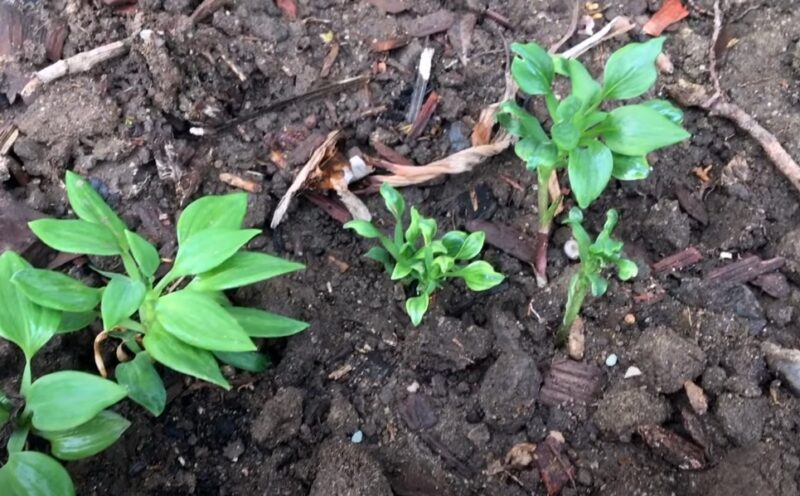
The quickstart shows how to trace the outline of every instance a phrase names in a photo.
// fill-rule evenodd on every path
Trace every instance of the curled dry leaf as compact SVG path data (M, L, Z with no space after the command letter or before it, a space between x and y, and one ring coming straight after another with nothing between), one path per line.
M643 28L644 33L653 36L659 36L666 28L688 16L689 12L683 4L681 0L664 0L661 7L657 13L653 15Z
M688 470L696 470L704 468L706 464L705 450L688 440L655 424L638 426L637 432L652 450L667 461L681 469Z
M565 440L562 434L556 431L551 431L545 441L539 445L535 457L536 464L539 470L541 479L546 489L548 496L554 496L560 493L564 486L568 483L574 484L575 468L567 456L564 449L565 445Z

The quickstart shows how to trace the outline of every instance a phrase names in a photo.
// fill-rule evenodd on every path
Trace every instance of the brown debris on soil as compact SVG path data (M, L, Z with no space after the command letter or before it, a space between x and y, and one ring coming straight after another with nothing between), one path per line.
M658 273L670 271L671 272L677 271L690 266L702 260L704 258L697 248L693 247L689 247L676 253L668 256L657 262L652 265L652 269L654 273Z
M699 470L705 468L706 464L705 454L702 448L670 431L657 425L644 425L638 427L637 432L654 452L663 458L668 462L684 470Z
M780 257L764 260L757 256L751 256L738 261L709 271L704 278L705 283L713 285L723 285L728 286L748 282L764 274L780 269L785 263L785 259Z
M663 0L661 8L653 15L643 27L643 32L651 36L658 36L667 28L673 24L683 19L689 15L689 11L683 5L681 0Z
M545 376L544 383L540 392L540 401L544 404L550 406L558 406L566 403L589 404L595 400L602 386L602 373L597 367L585 362L580 362L568 359L556 359Z

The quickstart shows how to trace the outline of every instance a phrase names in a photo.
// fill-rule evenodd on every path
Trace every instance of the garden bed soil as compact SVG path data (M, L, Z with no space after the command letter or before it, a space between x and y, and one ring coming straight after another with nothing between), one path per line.
M30 105L0 100L0 123L16 122L22 133L11 152L25 172L6 183L7 195L49 216L69 215L62 180L67 168L92 178L123 218L170 257L175 251L174 222L181 207L189 198L233 190L218 179L222 171L257 181L262 190L251 196L247 224L266 230L250 246L307 264L307 270L236 291L233 300L309 321L309 330L289 339L263 344L275 366L262 375L233 374L230 392L165 372L170 398L165 414L155 419L130 403L119 408L134 423L122 440L96 458L66 464L81 495L504 495L543 494L544 484L536 467L496 469L515 444L542 444L553 430L564 436L563 463L576 467L561 495L800 495L800 402L768 368L760 343L771 341L790 348L800 347L800 275L798 195L750 139L728 122L691 109L685 115L692 139L652 155L653 173L644 182L614 183L587 213L588 227L596 233L609 207L620 210L618 234L641 270L633 283L610 282L608 295L585 306L586 358L596 388L583 391L588 402L553 406L541 384L565 353L554 341L573 264L561 252L569 231L558 226L550 248L549 286L539 290L529 265L490 247L483 256L508 278L491 292L474 294L458 282L439 292L421 328L413 328L403 310L404 295L374 263L360 256L371 246L306 200L298 198L278 230L266 228L273 209L312 149L329 130L344 129L348 145L372 154L371 139L380 141L422 164L462 148L482 108L501 98L504 87L504 40L535 40L548 47L568 31L572 3L553 0L410 1L404 13L386 14L366 0L304 0L297 3L298 18L292 21L270 1L238 0L193 27L188 21L197 0L140 0L135 8L116 8L70 0L24 7L43 17L60 17L69 25L64 57L150 29L157 34L149 43L136 38L129 53L90 71L46 85ZM723 30L720 73L725 93L774 133L793 156L800 157L800 44L800 11L792 0L735 1L729 19L751 10ZM442 230L460 228L474 217L509 225L532 237L535 231L535 179L509 150L464 175L404 190L407 202L436 217ZM244 113L254 105L301 93L318 84L331 33L340 48L327 81L368 73L387 62L366 87L299 104L240 125L216 137L197 138L188 134L188 121L209 124ZM662 75L653 95L680 78L705 83L712 19L695 13L667 33L666 51L675 73ZM785 257L789 282L776 297L751 284L711 285L701 282L705 273L749 255ZM408 145L397 128L404 121L420 50L426 43L436 49L431 85L442 98L421 138ZM459 62L456 31L417 39L387 55L371 51L372 40L393 38L443 8L460 24L475 15L468 65ZM35 365L38 374L56 368L93 369L90 332L57 337ZM689 470L669 451L647 445L644 426L659 425L700 447L699 470ZM693 246L704 260L676 272L655 273L649 264ZM630 0L603 4L605 17L652 15L660 1ZM20 354L0 343L0 379L9 388L21 367ZM45 65L42 47L29 42L14 56L21 71ZM594 49L582 58L596 74L611 51L639 34L632 34ZM687 380L703 389L709 411L693 410L685 391ZM365 198L380 224L391 225L378 195ZM89 264L69 264L64 268L91 281ZM482 13L487 7L513 21L513 30ZM272 150L287 151L287 163L270 161ZM709 167L707 184L693 170ZM624 378L633 365L642 375ZM108 259L90 262L111 269Z

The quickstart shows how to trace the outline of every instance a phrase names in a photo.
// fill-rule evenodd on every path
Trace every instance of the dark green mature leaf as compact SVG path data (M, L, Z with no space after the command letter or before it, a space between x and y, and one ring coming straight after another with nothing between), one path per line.
M22 451L9 454L7 463L0 469L0 485L3 489L3 496L75 496L74 486L68 473L64 467L54 459L44 454L30 451Z
M469 260L477 256L483 248L485 240L485 232L481 231L477 231L470 234L465 240L460 249L455 256L455 260Z
M30 229L47 245L56 250L69 253L74 253L107 256L121 254L119 243L110 229L104 225L91 223L83 220L72 220L40 219L29 223Z
M140 281L134 280L122 275L117 275L111 279L103 293L101 303L101 312L103 324L105 330L111 330L123 320L128 318L136 312L144 299L146 288L144 284Z
M177 224L177 235L179 244L183 244L192 236L208 229L240 230L247 211L247 193L232 193L227 195L207 196L198 199L189 204L181 214Z
M554 66L551 57L542 47L535 43L522 44L512 43L511 50L519 56L513 60L511 71L514 78L521 90L530 95L542 95L550 93L554 74Z
M361 220L352 220L344 224L344 228L353 230L360 236L368 239L377 238L384 236L382 232L369 221Z
M514 101L509 100L502 103L498 109L496 116L497 122L512 134L520 137L529 139L534 143L539 143L547 141L547 136L537 118L525 110Z
M586 146L577 148L570 153L568 167L568 174L572 191L580 207L587 208L589 204L599 197L610 180L613 167L613 158L610 150L597 140L593 140Z
M236 253L220 265L210 271L198 275L191 284L192 289L200 291L213 291L229 289L247 285L288 273L304 269L304 264L288 261L268 254L244 251Z
M380 193L384 200L386 207L398 223L402 222L402 220L405 210L405 200L398 190L385 181L380 188Z
M107 204L87 180L71 171L67 171L65 180L68 199L73 210L80 219L91 223L104 225L111 231L122 247L126 247L124 233L126 228L125 224Z
M202 293L186 289L163 296L156 301L155 310L156 318L163 327L166 332L188 344L202 349L218 351L254 351L256 347L236 320L225 308L221 306L212 298Z
M584 105L584 103L581 99L574 95L570 95L559 102L556 112L556 118L557 122L572 121Z
M310 324L269 312L263 310L245 307L230 307L226 309L236 320L243 329L247 335L253 338L274 338L287 337L298 333L308 328Z
M608 113L600 111L594 111L586 115L583 121L582 126L585 131L595 126L604 122L608 115Z
M666 100L660 99L653 99L641 103L641 104L654 110L675 124L679 126L683 124L684 114L682 110Z
M603 97L610 100L628 99L638 97L652 87L657 78L657 70L654 62L662 49L665 37L658 37L643 43L631 43L618 50L609 57L604 70Z
M410 318L413 325L417 326L421 323L422 319L428 308L429 304L429 294L423 294L418 296L407 299L405 303L405 309Z
M557 145L559 149L566 151L571 151L578 145L581 135L581 131L575 124L570 121L565 121L553 125L551 131L553 142Z
M260 373L267 369L271 364L269 358L263 354L258 352L213 352L214 356L219 360L224 363L239 369L255 373Z
M33 302L44 307L71 312L86 312L94 309L100 301L102 294L102 290L98 288L92 288L75 279L64 274L48 270L30 268L16 272L11 279L18 289Z
M17 254L11 251L6 251L0 257L0 336L14 343L22 349L26 356L30 358L55 334L61 318L60 313L50 308L45 308L35 304L23 294L11 280L14 274L22 270L30 269L30 264Z
M613 110L602 125L603 131L602 135L607 145L612 151L622 155L637 156L642 156L657 149L677 143L690 137L689 133L651 108L641 105L628 105Z
M148 277L153 277L161 262L157 249L150 243L141 236L129 230L125 230L124 234L128 243L131 252L136 262L144 275Z
M118 440L131 424L127 419L112 411L104 410L87 422L71 429L56 431L41 431L37 433L50 442L52 454L60 459L70 461L86 458L101 452Z
M129 398L146 409L155 416L159 416L164 411L167 395L165 387L161 378L154 366L150 354L146 351L142 351L131 361L119 364L115 370L116 381L127 389Z
M83 329L88 326L96 320L99 315L93 311L87 312L61 312L61 319L56 334L63 334L77 331Z
M638 267L634 261L628 259L622 258L617 262L618 276L621 281L626 281L635 277L638 273Z
M144 347L156 361L176 371L201 379L228 390L232 387L221 374L218 363L211 352L189 345L167 333L158 324L149 329L143 340Z
M61 371L44 376L33 382L26 396L27 406L33 413L32 424L39 431L56 431L74 428L92 419L101 411L123 399L127 394L126 389L113 382L91 374L75 371Z
M449 231L441 238L441 242L445 245L446 253L453 258L461 249L468 236L467 232L459 231Z
M253 229L242 230L219 228L209 228L193 234L180 245L173 267L170 272L175 277L206 272L218 266L228 259L255 236L259 234L261 230Z
M551 167L555 166L559 159L558 156L558 149L554 144L547 142L537 146L527 158L526 168L529 170L535 170L539 167Z
M651 168L645 156L630 156L613 154L614 164L612 174L616 179L623 180L639 180L644 179L651 173Z
M593 79L591 75L583 64L579 61L575 59L569 59L566 62L572 87L572 94L582 102L581 108L582 110L590 107L598 102L601 96L601 85Z
M499 285L504 279L503 275L496 272L492 266L488 262L482 261L475 261L455 272L455 275L463 278L468 288L474 291L483 291Z

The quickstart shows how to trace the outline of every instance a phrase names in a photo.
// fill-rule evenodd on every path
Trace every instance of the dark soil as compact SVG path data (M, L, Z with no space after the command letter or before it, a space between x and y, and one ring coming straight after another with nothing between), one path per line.
M552 362L565 354L554 342L572 264L561 252L569 233L557 229L550 250L549 287L539 290L529 265L491 248L484 254L508 279L489 294L472 294L458 283L440 292L422 327L413 329L402 309L403 294L375 264L359 256L371 246L309 203L299 198L279 230L266 230L250 247L306 263L307 271L237 291L234 300L309 321L310 330L288 340L263 345L277 364L262 376L235 375L231 393L165 372L171 395L166 412L156 419L130 404L119 409L134 422L120 443L90 460L67 464L81 495L507 495L544 494L539 472L533 466L492 475L487 469L519 442L541 443L551 430L561 432L576 475L561 494L652 495L800 495L800 402L769 370L760 343L768 340L789 348L800 348L800 271L798 197L757 146L730 123L690 109L685 116L692 140L652 155L653 173L646 181L614 184L586 215L595 232L612 206L621 212L619 234L641 269L633 283L611 282L608 295L585 306L586 362L601 369L602 391L587 405L548 406L537 399ZM91 177L129 224L157 244L165 258L175 253L174 223L182 205L195 196L229 191L218 173L230 172L262 183L263 191L251 196L250 225L263 228L298 167L329 130L343 128L349 145L371 153L370 140L377 139L423 164L462 147L481 109L503 95L504 40L536 40L546 46L563 36L571 16L571 3L554 0L420 0L398 15L384 14L365 0L300 0L298 21L288 20L271 1L240 0L193 27L187 20L198 0L139 0L138 7L121 12L95 2L55 1L45 6L25 5L41 16L61 16L69 26L64 57L149 29L156 33L147 43L137 37L129 54L79 76L68 77L44 88L33 103L0 101L0 124L14 121L23 133L10 153L25 169L4 186L19 201L50 216L69 215L61 180L67 168ZM729 46L722 55L721 83L729 96L771 130L795 157L800 157L800 11L793 0L733 1L731 18L754 8L723 31ZM215 138L190 137L189 123L213 125L261 104L303 92L316 85L328 47L320 36L331 31L341 48L327 80L366 74L387 56L370 51L371 41L399 35L424 16L445 8L460 18L488 7L512 20L512 30L479 13L466 67L446 34L435 34L426 42L436 48L432 81L442 100L422 138L408 145L400 132L423 38L389 54L388 67L364 88L300 104L241 125ZM405 191L406 200L439 220L440 229L460 227L471 218L470 191L479 191L489 207L480 211L490 221L509 224L532 236L535 230L535 179L509 151L465 175ZM670 32L664 49L676 67L673 75L663 75L653 95L678 78L705 83L712 19L693 14ZM708 270L749 255L769 256L785 255L789 289L776 298L751 285L710 288L699 281ZM636 428L656 423L702 446L707 462L702 470L683 470L646 445ZM90 332L55 339L37 364L38 373L57 367L92 369ZM699 249L705 260L673 274L653 274L647 265L689 245ZM605 17L649 15L661 4L654 0L606 2ZM42 50L28 44L15 55L15 68L38 69L45 64ZM8 383L21 365L15 351L0 343L0 379ZM708 413L691 414L684 382L699 384L708 399ZM609 53L629 39L618 39L598 47L583 58L597 74ZM380 220L389 222L376 195L366 201ZM269 161L274 149L287 151L288 168ZM703 185L692 169L710 167L711 183ZM677 199L686 190L700 201L690 205ZM85 265L68 268L75 275L92 277ZM642 376L623 378L630 365L640 368ZM619 358L613 368L604 364L611 353ZM361 115L383 104L384 113ZM243 73L243 82L224 59Z

